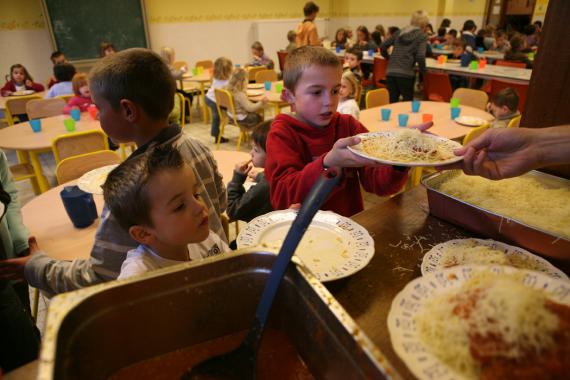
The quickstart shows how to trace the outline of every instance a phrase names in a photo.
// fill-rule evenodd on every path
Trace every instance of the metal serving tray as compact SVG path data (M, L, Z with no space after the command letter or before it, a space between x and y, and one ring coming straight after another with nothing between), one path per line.
M276 255L247 249L233 253L148 273L141 278L110 282L55 297L49 307L46 330L41 352L38 379L103 379L120 369L134 363L195 344L243 330L249 327L262 290ZM291 265L281 286L270 319L270 325L285 332L316 379L373 379L400 378L380 352L320 282L302 266Z
M471 204L440 191L441 184L461 173L457 170L434 173L422 178L421 182L427 189L430 214L486 237L507 242L527 249L542 255L561 259L566 257L570 251L570 241L565 238L537 228ZM562 178L536 171L532 171L523 175L523 177L531 177L537 179L547 186L555 188L570 187L570 181Z

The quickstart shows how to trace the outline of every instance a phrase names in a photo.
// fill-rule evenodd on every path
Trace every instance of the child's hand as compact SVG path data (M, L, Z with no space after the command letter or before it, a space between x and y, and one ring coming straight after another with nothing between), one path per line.
M182 73L186 73L188 70L186 66L182 66L180 69L180 70Z
M247 161L243 162L236 164L236 165L234 169L237 172L241 174L247 175L249 173L253 166L251 164L252 160Z
M33 86L33 82L29 79L28 78L25 82L25 85L29 87L32 87Z
M251 169L248 174L247 174L250 179L255 182L257 177L257 176L260 172L259 170Z
M336 141L331 150L325 156L323 162L326 167L333 167L335 168L350 167L375 166L379 164L375 161L358 156L347 149L350 146L358 144L360 141L359 137L354 136L352 137L342 138Z
M27 262L28 262L32 255L36 254L39 250L35 237L31 237L28 239L29 245L29 249L19 253L21 257L3 260L0 260L0 280L25 280L24 271L25 266Z

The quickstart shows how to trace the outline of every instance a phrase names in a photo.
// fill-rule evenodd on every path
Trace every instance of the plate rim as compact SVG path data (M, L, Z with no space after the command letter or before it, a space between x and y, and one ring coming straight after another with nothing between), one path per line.
M10 94L10 96L25 96L30 95L36 93L36 91L32 90L21 90L19 91L15 91Z
M107 171L109 173L115 168L121 164L110 164L112 165L107 165L97 168L91 170L83 174L77 181L77 185L79 189L85 192L97 195L103 195L103 191L102 187L101 190L96 192L93 191L87 187L85 187L85 183L89 177L90 177L96 174L93 173L95 173L106 170L107 168L111 168Z
M436 162L407 162L407 163L377 158L368 155L356 147L360 145L360 143L352 146L348 146L348 150L361 157L375 161L382 164L409 167L424 167L443 166L462 161L464 156L455 156L455 157L444 161ZM354 136L363 139L369 138L370 136L392 134L396 133L398 131L376 131L374 132L361 133ZM462 148L461 144L450 139L429 133L425 135L436 140L440 140L452 143L452 145L457 145L455 149Z
M374 240L366 228L355 221L347 217L341 215L329 210L319 210L311 222L315 221L315 219L324 215L330 215L350 224L354 227L363 232L363 236L368 242L369 251L367 251L366 260L361 260L362 265L356 268L352 268L341 276L337 276L328 278L323 278L312 270L302 259L296 255L292 258L296 259L312 273L321 282L327 282L334 281L351 276L363 269L367 266L375 255L375 244ZM257 246L259 243L259 239L252 245L243 245L242 240L248 230L248 227L255 222L278 214L291 214L291 216L296 216L299 210L287 209L282 210L275 210L252 219L240 232L236 238L236 244L238 249L253 247ZM293 221L294 217L290 219Z
M479 127L485 125L486 123L490 123L490 121L488 121L482 118L474 116L460 115L460 116L452 120L453 121L458 124L463 126L472 127ZM459 121L457 120L464 117L468 117L477 119L482 121L482 123L480 124L471 124Z
M444 268L439 266L432 271L428 266L431 262L429 259L434 256L436 249L440 246L454 242L460 241L473 240L482 245L488 246L492 244L496 244L502 248L531 258L545 265L544 269L548 269L552 272L556 273L560 277L554 277L548 272L541 270L533 270L545 274L553 278L558 278L564 280L569 280L568 276L562 271L547 260L523 248L492 239L468 238L459 238L457 239L452 239L435 245L427 252L423 255L421 266L421 272L422 276L449 268ZM531 270L533 269L514 267L513 268L524 270ZM464 266L467 264L459 264L458 266ZM484 264L470 264L473 265L486 265Z

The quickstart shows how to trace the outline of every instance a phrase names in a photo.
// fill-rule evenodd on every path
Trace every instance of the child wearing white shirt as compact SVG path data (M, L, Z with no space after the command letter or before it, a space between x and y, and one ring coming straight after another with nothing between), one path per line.
M111 172L103 186L105 202L109 205L110 211L123 228L127 230L132 238L140 244L137 248L129 251L120 271L119 280L153 270L193 260L197 260L229 251L227 244L208 227L208 211L199 192L200 187L192 167L185 163L177 149L168 144L153 148L146 153L126 161Z
M350 71L345 71L342 76L341 81L341 87L339 91L340 99L339 103L337 107L337 112L344 114L348 114L352 115L355 119L359 119L360 110L355 98L360 91L361 91L361 87L358 79L354 73Z

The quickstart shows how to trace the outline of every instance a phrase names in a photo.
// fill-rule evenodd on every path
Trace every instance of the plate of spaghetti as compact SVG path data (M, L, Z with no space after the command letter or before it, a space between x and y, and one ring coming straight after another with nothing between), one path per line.
M355 154L384 164L413 167L418 166L426 166L443 165L457 162L462 160L462 156L457 156L453 153L454 149L460 148L461 144L445 138L431 134L423 133L417 129L409 128L403 128L400 130L393 131L371 132L357 135L362 141L358 144L347 147Z
M392 344L397 354L419 380L483 379L487 380L506 379L563 379L570 373L570 284L567 280L553 278L543 273L504 266L458 266L420 277L409 283L393 300L387 322Z

